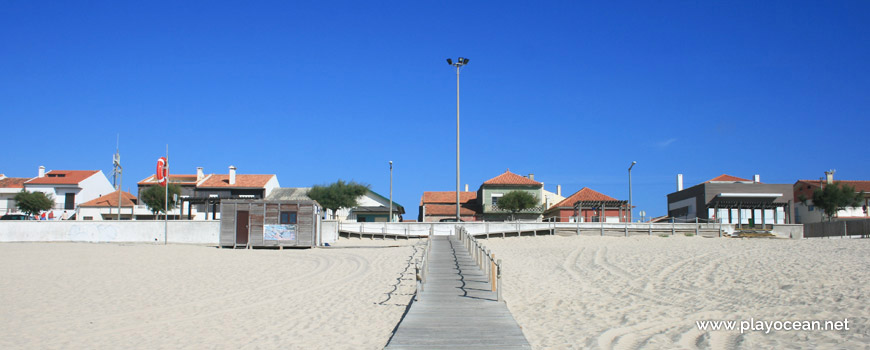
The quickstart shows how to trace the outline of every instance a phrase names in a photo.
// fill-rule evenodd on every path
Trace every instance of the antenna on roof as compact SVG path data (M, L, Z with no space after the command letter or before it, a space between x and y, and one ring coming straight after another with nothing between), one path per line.
M116 151L113 157L113 186L116 190L120 188L119 177L121 172L119 148L119 133L116 140Z
M121 194L122 172L122 168L120 163L119 142L119 133L116 139L116 152L113 156L113 180L115 188L118 192L118 209L117 220L121 220L121 206L122 198Z

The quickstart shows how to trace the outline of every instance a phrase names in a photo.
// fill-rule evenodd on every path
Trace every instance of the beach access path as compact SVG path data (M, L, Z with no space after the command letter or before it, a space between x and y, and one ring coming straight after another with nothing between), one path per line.
M424 291L420 293L420 300L413 303L386 347L387 350L412 349L532 349L504 302L497 302L497 294L493 292L487 277L475 263L463 244L453 236L433 236L429 256L429 269Z

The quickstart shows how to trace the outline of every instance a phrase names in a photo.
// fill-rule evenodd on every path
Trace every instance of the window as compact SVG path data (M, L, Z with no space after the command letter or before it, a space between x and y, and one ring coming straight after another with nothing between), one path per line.
M297 222L297 212L293 211L283 211L281 212L280 213L280 224L296 224Z
M65 196L65 200L64 209L75 209L75 194L73 193L66 193Z
M809 205L808 207L808 211L814 211L814 205Z
M504 195L502 194L492 194L491 199L493 208L498 206L497 203L499 199L500 198Z

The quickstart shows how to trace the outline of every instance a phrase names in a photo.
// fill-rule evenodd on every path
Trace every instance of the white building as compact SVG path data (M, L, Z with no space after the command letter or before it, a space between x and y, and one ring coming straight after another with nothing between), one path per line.
M45 193L55 198L55 204L48 212L55 217L61 217L65 211L68 217L73 215L81 204L101 196L114 192L114 188L101 170L53 170L46 173L44 167L40 165L37 177L24 182L23 188L28 191L37 191Z
M336 211L334 219L340 221L367 222L387 222L390 215L390 199L383 196L370 190L357 199L357 206L353 208L341 208ZM274 200L300 199L310 199L307 195L307 191L311 188L280 188L275 191L273 195L268 198ZM392 222L400 222L405 211L403 207L394 201L392 203ZM324 218L329 219L333 219L332 210L324 209Z
M15 213L19 213L14 199L15 195L23 190L23 184L32 178L10 178L0 173L0 215Z
M77 219L82 220L117 220L119 211L121 214L121 220L128 220L140 218L143 216L152 216L154 215L143 206L138 206L138 199L130 193L122 191L119 198L118 190L81 204L78 209ZM120 198L121 206L118 205Z
M833 172L826 172L826 178L824 181L820 180L799 180L793 185L795 202L795 212L796 224L813 223L825 221L823 209L815 207L812 199L814 191L830 184L836 183L842 185L847 185L855 189L856 192L864 192L865 196L859 206L855 207L848 207L835 213L835 220L870 219L870 181L853 181L845 180L835 181L833 178ZM801 202L802 198L807 200Z

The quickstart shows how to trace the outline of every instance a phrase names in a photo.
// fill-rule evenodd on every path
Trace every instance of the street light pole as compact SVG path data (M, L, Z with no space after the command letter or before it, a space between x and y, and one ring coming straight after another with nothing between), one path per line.
M456 67L457 86L456 91L457 108L456 117L456 218L457 222L461 221L460 212L460 134L459 130L460 122L460 111L459 86L460 68L469 62L468 58L459 57L457 61L453 62L450 58L447 59L447 63L452 66Z
M390 170L390 205L388 222L392 222L393 220L393 199L392 201L393 192L392 187L393 189L393 162L389 160Z
M631 171L633 167L637 162L633 161L628 169L629 181L629 218L628 222L632 222L633 218L633 214L632 193L632 184Z

